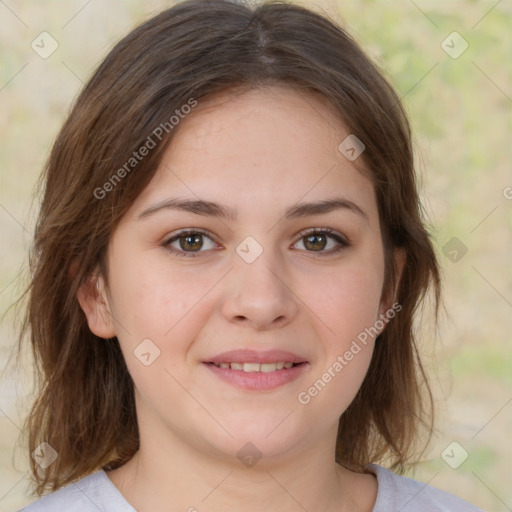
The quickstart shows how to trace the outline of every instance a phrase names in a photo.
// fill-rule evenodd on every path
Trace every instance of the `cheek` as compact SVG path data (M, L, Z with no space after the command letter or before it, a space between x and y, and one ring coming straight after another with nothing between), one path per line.
M336 277L331 276L316 282L323 285L323 293L317 292L307 298L319 320L317 324L318 332L324 352L319 364L311 375L308 388L302 390L302 394L297 397L300 404L312 404L312 411L328 415L330 421L335 422L354 399L367 373L372 357L374 346L374 328L377 317L382 282L380 274L361 267L351 266L350 271L338 273Z
M307 297L305 301L336 335L337 339L344 340L350 339L358 334L361 330L374 324L377 319L383 281L383 268L377 261L367 262L358 262L354 259L341 266L335 271L318 272L307 286L303 294Z
M182 269L172 272L167 266L142 258L133 258L133 260L122 262L115 268L123 270L112 272L113 286L117 296L113 297L117 314L125 320L127 329L136 337L154 337L162 340L169 336L176 325L188 316L206 295L215 282L212 275L202 275L199 279L192 269ZM131 261L138 261L138 266L130 266Z
M146 397L159 396L163 385L170 395L177 396L183 391L172 377L183 380L193 354L189 350L210 316L216 304L210 291L219 280L219 276L211 273L199 275L191 268L171 271L169 267L154 261L143 263L143 258L138 259L139 264L130 266L132 260L127 258L125 262L120 261L116 269L122 268L122 272L112 271L112 288L116 290L116 295L113 299L115 304L115 315L126 329L117 328L119 342L130 374L139 392ZM143 363L150 359L148 367ZM148 352L150 356L141 356Z

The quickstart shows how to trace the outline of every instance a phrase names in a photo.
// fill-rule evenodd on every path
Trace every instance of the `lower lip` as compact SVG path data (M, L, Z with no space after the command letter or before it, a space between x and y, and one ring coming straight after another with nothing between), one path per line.
M210 363L202 363L209 369L222 379L234 385L244 389L253 390L266 390L276 388L292 381L299 377L306 369L309 364L306 362L290 368L285 368L271 372L246 372L242 370L233 370L230 368L222 368Z

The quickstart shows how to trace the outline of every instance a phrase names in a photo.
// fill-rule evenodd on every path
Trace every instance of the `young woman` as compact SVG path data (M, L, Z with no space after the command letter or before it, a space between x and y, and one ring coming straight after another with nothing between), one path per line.
M226 0L189 0L173 6L134 30L114 47L79 96L53 147L44 176L45 192L36 230L26 324L41 377L40 393L27 422L36 495L48 494L24 509L28 512L55 511L323 511L478 511L455 496L399 475L413 459L421 425L431 429L431 407L420 391L425 376L414 345L413 315L431 288L437 306L440 290L438 263L423 221L415 180L409 125L397 95L359 47L340 27L310 10L290 4L268 3L252 8Z

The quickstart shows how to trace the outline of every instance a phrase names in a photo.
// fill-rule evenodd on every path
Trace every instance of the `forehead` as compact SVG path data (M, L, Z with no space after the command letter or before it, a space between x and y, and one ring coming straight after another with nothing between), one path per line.
M195 150L202 148L212 154L250 158L250 151L256 151L260 154L282 153L284 158L286 150L292 150L294 154L286 154L288 160L302 157L304 153L328 152L332 155L336 152L340 136L348 133L339 116L332 108L325 98L311 92L301 91L282 85L274 85L260 88L227 90L202 100L190 115L181 122L171 146ZM244 146L238 146L236 142L245 141ZM212 151L218 146L218 152ZM300 144L302 151L297 151Z
M349 134L340 117L330 106L326 100L317 95L281 86L272 86L258 89L224 92L200 101L193 111L182 119L153 179L136 202L164 200L171 193L192 198L210 199L214 196L216 201L231 206L242 214L251 214L251 210L285 208L302 200L317 200L340 194L366 205L366 209L376 212L373 186L369 179L339 151L339 145Z

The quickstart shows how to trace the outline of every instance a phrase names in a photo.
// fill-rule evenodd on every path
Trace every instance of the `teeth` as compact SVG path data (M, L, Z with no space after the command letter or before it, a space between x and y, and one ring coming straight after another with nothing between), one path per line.
M258 363L243 363L243 371L248 372L259 372L260 370L261 365Z
M221 368L230 368L234 370L240 370L251 373L256 372L261 372L265 373L272 372L278 370L291 368L294 364L291 362L257 363L240 363L234 362L230 363L226 362L224 362L215 365Z

